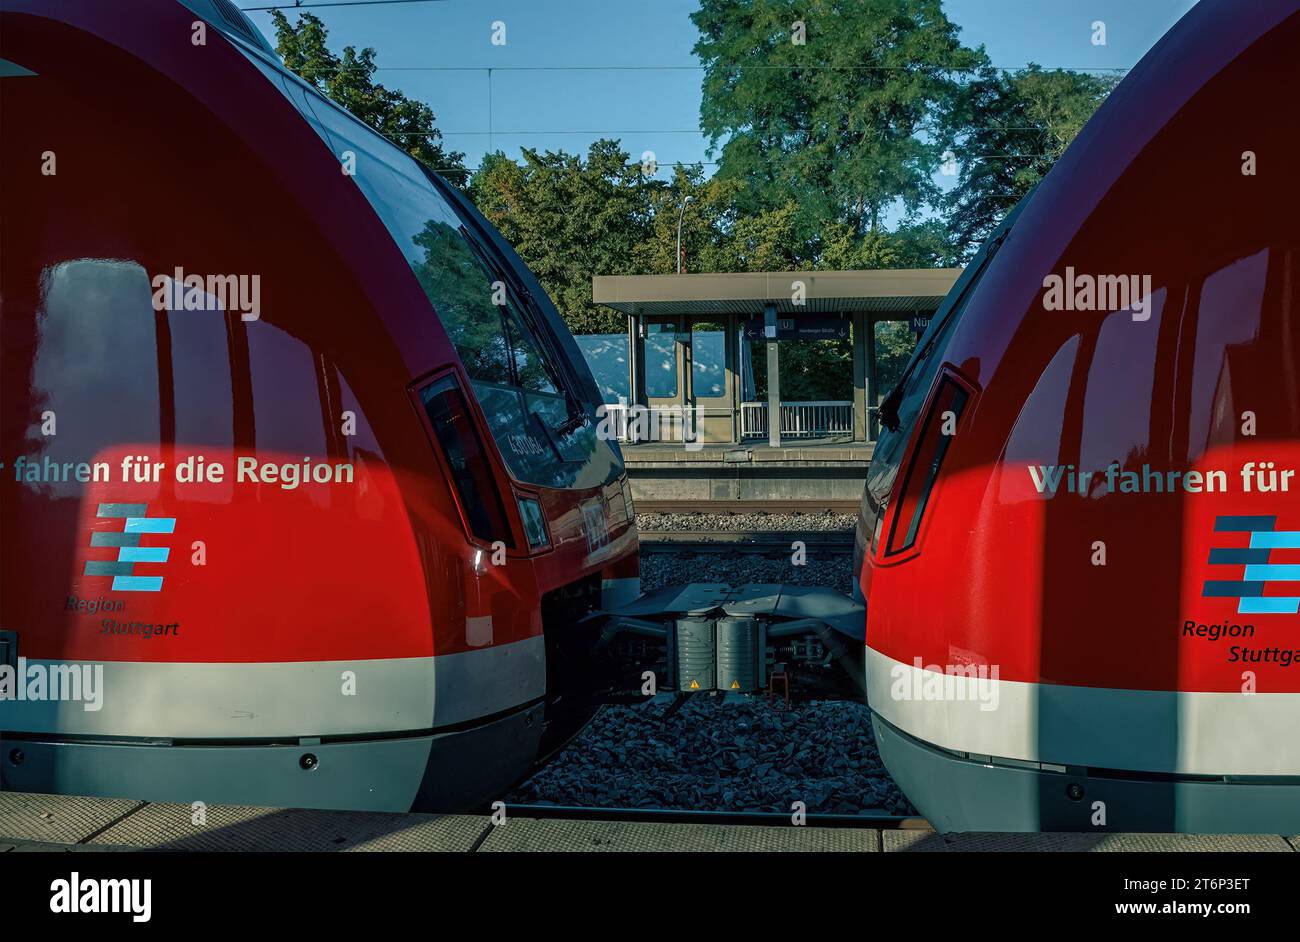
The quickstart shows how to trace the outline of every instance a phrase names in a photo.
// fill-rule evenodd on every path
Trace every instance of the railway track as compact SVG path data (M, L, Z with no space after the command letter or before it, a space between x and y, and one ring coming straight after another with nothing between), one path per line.
M802 542L807 551L851 552L854 544L854 531L825 531L779 530L765 531L743 530L643 530L638 533L642 552L790 552L795 541Z
M771 827L793 827L792 815L784 812L706 811L654 808L623 808L572 806L526 803L507 803L505 809L506 817L584 820L625 821L641 823L677 823L743 825ZM858 815L815 813L804 814L804 826L815 827L887 830L930 830L930 824L921 817L893 815L886 812L869 809Z
M844 500L792 500L779 502L754 500L637 500L634 505L639 513L663 513L682 514L691 513L778 514L785 515L796 514L821 515L826 513L843 514L857 513L859 506L858 501Z

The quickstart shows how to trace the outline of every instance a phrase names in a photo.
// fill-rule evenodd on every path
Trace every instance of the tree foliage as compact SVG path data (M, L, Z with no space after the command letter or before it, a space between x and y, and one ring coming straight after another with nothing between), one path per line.
M975 251L1001 219L1050 169L1116 84L1116 78L1064 70L1044 70L1034 63L1024 70L1010 73L986 67L964 87L958 103L946 118L961 168L958 185L944 200L951 240L962 255Z
M593 274L628 274L636 272L636 249L651 231L646 184L639 165L629 164L629 155L613 141L601 140L592 144L585 159L565 152L522 150L522 165L498 153L487 156L471 182L470 195L480 210L497 227L534 272L576 333L606 332L625 328L622 316L592 302L591 279Z
M946 143L931 132L959 92L958 77L984 62L983 51L966 49L936 0L704 0L691 18L701 33L695 49L705 68L700 124L721 156L717 175L746 183L738 199L744 216L775 211L792 201L799 210L799 233L808 238L828 223L847 225L856 236L879 228L885 211L899 202L911 212L937 197L934 175Z
M701 165L675 167L670 179L646 175L616 140L597 140L584 155L524 148L517 162L501 152L488 154L470 180L460 153L445 151L432 108L374 82L375 51L350 47L334 55L321 19L304 12L294 24L273 11L279 53L291 70L443 175L462 186L537 275L576 334L622 331L623 315L592 303L592 275L675 272L678 219L686 272L779 271L952 266L961 262L1063 151L1114 85L1113 79L1033 66L1013 74L991 68L982 49L966 49L936 0L702 0L693 20L701 33L695 49L705 67L700 124L721 156L717 172L707 177ZM808 363L790 354L790 391L825 392L824 366L843 366L844 348L806 344ZM877 333L881 371L910 352L912 336L904 325ZM960 168L957 187L944 197L932 181L944 152L951 147ZM441 234L430 231L422 244L431 254L442 246ZM904 221L886 229L884 216L901 207ZM792 42L794 24L803 23L805 43ZM421 280L451 277L426 266ZM466 334L466 350L479 343Z
M374 81L376 50L368 47L359 51L353 46L344 47L341 57L330 51L327 45L327 29L319 18L310 13L300 13L296 24L292 24L278 9L272 12L277 42L276 50L290 70L358 118L401 146L416 159L458 186L464 186L469 176L463 153L445 150L434 112L430 106Z

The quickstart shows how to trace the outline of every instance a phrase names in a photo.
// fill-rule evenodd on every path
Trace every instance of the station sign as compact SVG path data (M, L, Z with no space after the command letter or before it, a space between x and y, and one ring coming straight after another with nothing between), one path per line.
M932 315L929 313L913 315L909 320L909 328L919 337L924 334L929 325Z
M830 316L802 316L798 317L777 317L774 333L766 330L763 317L743 321L744 338L749 341L763 342L771 340L783 341L792 340L806 341L813 340L848 340L850 335L850 319Z

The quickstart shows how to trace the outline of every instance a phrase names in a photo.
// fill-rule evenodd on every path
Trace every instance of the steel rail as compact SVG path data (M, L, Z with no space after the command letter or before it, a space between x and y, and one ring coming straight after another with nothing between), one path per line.
M506 803L505 808L506 817L543 818L577 820L627 821L642 823L681 823L743 825L774 827L795 827L791 813L780 812L666 809L662 808L617 808L597 806L574 806L531 803ZM894 815L878 809L865 809L861 814L808 813L802 816L803 826L840 828L925 830L931 827L925 819L915 816Z

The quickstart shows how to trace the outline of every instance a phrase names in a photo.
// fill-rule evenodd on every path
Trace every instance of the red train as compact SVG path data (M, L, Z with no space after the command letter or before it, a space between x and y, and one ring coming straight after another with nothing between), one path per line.
M1298 127L1277 96L1300 80L1300 13L1294 0L1203 0L1131 71L1057 164L981 251L938 312L900 384L881 410L886 424L869 472L859 527L860 585L868 605L866 649L869 698L884 763L920 811L944 830L1039 829L1295 833L1300 818L1300 484L1300 243L1293 222L1300 207L1300 180L1291 167Z
M0 263L0 785L7 789L171 800L364 809L457 808L501 793L591 714L588 612L639 595L639 555L630 495L618 447L596 435L597 388L558 314L529 270L458 191L284 69L247 18L227 0L134 0L131 4L5 0L0 5L0 179L5 180Z

